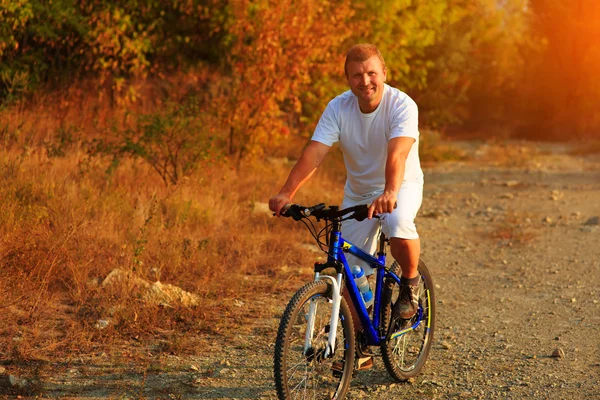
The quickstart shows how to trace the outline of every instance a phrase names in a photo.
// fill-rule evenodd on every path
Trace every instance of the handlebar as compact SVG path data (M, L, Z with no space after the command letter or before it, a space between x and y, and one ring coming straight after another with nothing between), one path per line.
M369 205L364 204L355 206L340 210L338 206L331 206L327 208L324 202L313 206L307 207L295 204L291 204L280 214L285 217L291 217L296 221L313 216L318 219L331 220L340 219L346 215L353 213L348 219L355 219L358 221L362 221L367 218L368 215ZM376 215L372 217L378 218Z

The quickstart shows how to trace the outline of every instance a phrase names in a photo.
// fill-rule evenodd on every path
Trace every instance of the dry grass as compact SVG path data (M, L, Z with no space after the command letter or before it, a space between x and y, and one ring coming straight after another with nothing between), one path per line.
M51 358L89 350L98 345L108 346L122 340L152 341L169 344L164 351L193 349L193 343L181 337L185 332L219 331L248 315L234 301L245 301L258 291L276 292L289 289L308 277L315 254L294 247L293 242L307 242L309 237L302 227L254 210L282 184L290 167L271 163L243 165L237 170L226 164L203 163L199 170L176 185L167 187L156 173L142 161L127 158L108 174L111 159L89 156L84 140L102 135L107 121L123 118L128 113L119 107L108 107L88 92L78 91L38 99L25 106L0 110L1 132L4 145L0 154L0 310L4 315L0 324L0 354L3 359L26 360ZM146 303L130 286L107 288L100 283L117 267L149 282L160 280L200 296L200 307L186 307L175 304L169 307ZM332 186L326 174L321 174L312 185ZM99 319L111 321L105 329L95 327ZM312 201L329 201L318 194ZM158 104L145 106L150 112Z
M483 163L496 166L521 168L528 167L537 168L542 152L534 146L525 143L513 142L504 142L490 141L480 146L475 155L475 160Z
M79 350L96 341L107 341L122 336L139 337L156 334L157 330L174 333L189 330L215 330L231 311L233 300L246 298L256 291L277 291L272 286L276 282L285 284L293 276L306 275L310 256L292 247L293 240L304 242L307 236L299 227L284 223L264 213L253 212L254 202L264 202L281 182L286 171L276 170L268 165L246 166L239 172L223 167L211 166L175 187L165 187L160 178L141 162L128 160L109 177L105 173L107 161L93 159L83 169L80 161L84 155L79 150L68 150L66 157L50 159L39 148L27 154L3 153L0 165L0 231L0 247L2 308L14 317L4 319L0 333L6 355L19 358L41 357L59 350ZM173 284L201 296L201 306L167 308L146 304L129 287L103 288L100 282L116 267L146 280ZM112 323L103 330L95 329L98 319L108 319ZM284 274L280 268L285 265L289 266Z
M302 267L310 264L305 255L293 249L288 241L304 241L305 236L298 227L252 211L254 202L264 202L282 179L284 171L268 171L263 165L244 169L244 173L213 167L175 187L167 188L149 168L139 162L129 160L108 179L102 160L93 160L84 173L80 167L81 154L75 151L63 158L51 160L36 152L24 157L18 154L4 154L0 165L1 249L3 307L18 318L6 318L2 328L2 338L13 356L35 357L64 348L78 348L94 340L109 339L116 336L154 334L155 330L208 329L228 312L227 299L244 298L256 291L273 291L272 284L306 272ZM106 289L99 283L115 268L132 272L143 279L173 284L199 295L208 307L167 309L146 304L126 288ZM98 319L109 319L113 322L105 330L93 328ZM284 276L280 270L281 265L293 266Z
M442 135L437 131L425 129L420 129L420 146L419 150L421 161L425 163L431 163L445 161L463 161L468 159L466 152L455 146L451 142L445 141Z

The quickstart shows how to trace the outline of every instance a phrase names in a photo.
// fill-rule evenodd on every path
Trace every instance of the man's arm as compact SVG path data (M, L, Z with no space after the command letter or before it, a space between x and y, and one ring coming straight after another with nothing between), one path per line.
M299 189L314 173L321 164L323 159L331 147L316 141L312 141L304 150L300 158L291 171L285 183L277 195L272 197L269 201L269 208L279 216L282 209L285 205L290 204L295 194Z
M369 209L368 218L371 219L374 214L391 213L396 206L397 196L404 178L406 160L412 146L416 140L410 137L398 137L391 139L388 143L388 152L385 173L386 182L383 194L372 203Z

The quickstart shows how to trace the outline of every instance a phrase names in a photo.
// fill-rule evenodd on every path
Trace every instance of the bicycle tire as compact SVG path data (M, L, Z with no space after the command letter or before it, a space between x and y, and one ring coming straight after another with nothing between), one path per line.
M435 297L432 276L424 261L419 259L418 270L422 280L423 289L419 298L419 307L422 311L423 320L416 329L390 340L386 339L382 341L380 348L385 367L389 374L398 381L405 381L418 375L421 371L425 364L432 344L435 327ZM386 322L386 327L390 322L391 317L392 301L384 306L382 313L382 321ZM406 321L406 326L413 326L419 319L418 313L411 320ZM398 274L402 271L395 261L391 268L393 272ZM398 285L394 284L393 300L397 299Z
M332 285L324 281L316 281L307 284L297 291L288 304L281 318L275 345L274 364L274 374L278 399L311 398L343 399L351 381L354 367L354 328L349 308L345 300L341 299L335 350L332 358L321 357L326 349L331 315L332 295ZM304 346L308 309L312 299L317 302L313 344L305 355ZM312 394L306 394L310 390Z

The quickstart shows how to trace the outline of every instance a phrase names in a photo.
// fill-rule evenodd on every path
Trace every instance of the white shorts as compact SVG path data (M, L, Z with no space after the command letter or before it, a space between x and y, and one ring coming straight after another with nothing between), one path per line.
M419 238L414 221L422 202L423 192L423 184L403 183L399 192L397 200L397 208L391 213L381 214L379 219L374 218L370 220L358 221L352 219L342 222L342 234L343 238L371 254L375 253L377 249L379 228L389 238L414 239ZM375 192L361 198L345 196L340 209L362 204L370 204L383 192ZM368 276L375 271L365 263L350 254L345 254L350 265L358 264L362 266Z

